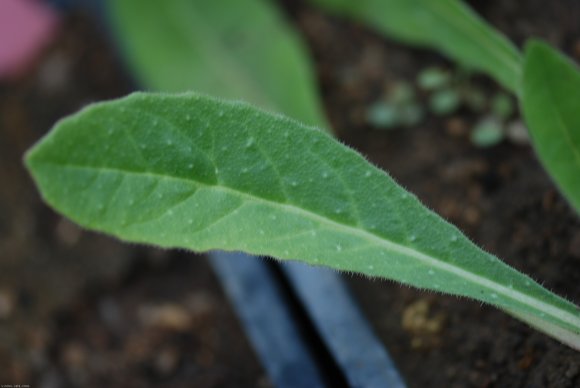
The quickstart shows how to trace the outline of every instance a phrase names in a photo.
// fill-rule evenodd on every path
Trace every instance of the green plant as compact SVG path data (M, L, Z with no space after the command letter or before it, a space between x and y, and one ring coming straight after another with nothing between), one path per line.
M480 17L461 1L457 0L342 0L309 0L334 12L359 20L385 34L408 44L435 49L440 52L470 68L490 74L495 80L508 89L515 92L519 89L519 80L521 76L521 55L512 43L492 28Z
M457 229L427 209L413 196L400 187L385 173L369 164L364 158L317 129L280 116L269 114L242 103L233 103L197 95L135 94L124 99L94 105L63 121L27 154L26 163L46 201L56 209L84 227L115 235L123 240L203 251L214 249L237 250L284 259L293 259L346 271L396 280L416 287L468 297L496 306L569 345L580 350L580 309L474 245Z
M580 213L580 120L580 110L577 103L580 92L580 74L577 67L555 50L543 43L532 40L527 43L524 58L516 47L460 0L362 0L358 1L342 0L310 0L335 12L361 21L391 37L413 45L433 48L464 65L488 74L519 98L527 125L531 133L531 140L544 166L571 205ZM497 139L498 130L484 131L485 139Z
M575 348L580 348L580 313L577 306L553 294L468 241L457 229L433 214L383 172L368 164L362 157L314 128L237 103L231 103L191 94L178 96L138 94L116 102L97 104L58 124L55 129L28 154L26 162L46 200L55 208L87 228L107 232L125 240L202 251L212 249L240 250L285 259L299 259L313 264L390 279L431 290L470 297L496 306ZM246 21L260 30L244 41L253 52L230 50L231 31L246 31L237 16L241 2L232 1L233 7L216 9L211 2L170 1L161 10L155 2L121 0L108 2L115 10L121 35L132 37L121 42L140 81L150 88L175 91L193 88L228 98L242 98L320 126L326 126L313 90L312 80L299 45L270 8L264 10L268 3L248 0L243 7L252 9L258 20ZM519 54L505 41L500 55L480 66L482 70L492 69L503 84L512 88L519 76ZM296 66L279 66L275 56L262 55L271 48L261 40L273 30L283 35L284 49L277 53ZM195 24L184 17L194 11L205 16L200 19L220 22ZM151 20L164 20L165 11L180 23L147 23ZM475 42L502 42L500 37L488 34ZM468 34L459 35L467 39L477 38L477 30L482 28L482 21ZM203 31L215 36L212 41L183 37L200 36ZM224 78L224 54L233 73ZM452 37L458 35L448 29L439 31ZM138 19L132 17L136 6L141 13ZM462 52L449 46L450 54ZM474 16L460 9L459 15Z
M523 84L521 94L521 105L529 127L534 145L539 157L556 182L562 192L576 209L580 212L580 74L578 68L567 58L557 52L546 44L536 41L531 41L526 47Z

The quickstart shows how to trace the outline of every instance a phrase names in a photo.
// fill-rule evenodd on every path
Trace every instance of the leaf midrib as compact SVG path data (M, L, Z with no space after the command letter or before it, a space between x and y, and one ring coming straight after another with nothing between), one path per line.
M429 266L452 274L470 281L505 297L536 310L545 312L556 321L564 322L571 326L576 328L577 333L580 333L580 317L568 311L529 296L514 289L509 288L486 277L468 271L460 267L454 266L436 257L427 255L415 249L407 247L382 236L361 228L357 228L317 214L292 204L276 202L272 200L222 185L214 185L190 179L148 171L134 171L108 167L66 164L45 160L40 163L71 169L90 170L120 174L131 174L156 178L162 180L173 180L208 188L217 189L241 197L245 200L264 203L270 206L280 207L296 214L330 226L349 235L355 235L384 248L415 259ZM486 299L487 303L494 304L491 300ZM507 306L498 306L505 309L510 310Z

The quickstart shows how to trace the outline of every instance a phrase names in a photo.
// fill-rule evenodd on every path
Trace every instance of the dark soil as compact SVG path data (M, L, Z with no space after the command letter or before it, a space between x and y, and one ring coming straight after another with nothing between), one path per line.
M45 387L76 386L260 387L270 385L205 260L190 254L130 246L106 237L82 231L45 208L20 163L24 151L61 117L89 102L125 95L132 87L102 34L82 15L70 15L63 24L60 37L44 54L28 77L0 84L0 363L0 383L22 383ZM430 115L418 127L379 131L366 121L366 109L401 79L413 82L421 69L433 65L454 69L452 64L436 54L392 43L358 25L325 16L300 2L284 1L292 19L305 35L315 60L327 113L342 140L360 150L441 215L458 226L477 243L571 300L580 302L580 220L560 196L528 146L505 141L486 150L472 145L468 134L478 117L467 109L443 118ZM352 290L411 387L580 387L580 355L492 308L473 302L420 291L381 281L349 277ZM540 1L491 0L473 3L481 13L520 45L529 35L544 37L579 61L580 57L580 5L576 0ZM499 88L485 77L472 80L490 95Z

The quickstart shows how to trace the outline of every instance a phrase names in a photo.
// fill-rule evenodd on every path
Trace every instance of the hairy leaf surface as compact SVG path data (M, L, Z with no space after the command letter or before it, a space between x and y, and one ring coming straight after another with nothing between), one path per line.
M334 11L357 19L399 40L411 44L433 48L463 64L488 74L505 87L515 92L518 91L521 72L521 60L519 52L511 42L489 25L466 5L461 1L455 0L309 0Z
M242 99L267 109L285 113L306 123L326 127L326 122L318 99L315 80L306 51L292 28L285 22L275 6L268 0L165 0L161 1L145 0L108 0L110 19L126 60L140 84L151 90L169 92L180 92L194 90L224 98Z
M526 50L522 94L522 102L523 112L532 137L534 146L544 166L572 205L580 213L580 72L577 66L561 54L546 44L537 41L533 41L526 46Z
M533 324L540 322L560 329L559 339L579 347L580 312L576 306L553 294L473 244L454 227L427 209L413 196L400 187L384 172L373 166L357 153L341 144L322 131L279 116L266 113L245 104L226 102L192 94L178 96L134 94L122 100L94 105L63 121L28 154L26 162L47 202L74 221L88 228L112 234L124 240L203 251L219 249L298 260L346 271L392 279L414 286L473 298L501 307Z

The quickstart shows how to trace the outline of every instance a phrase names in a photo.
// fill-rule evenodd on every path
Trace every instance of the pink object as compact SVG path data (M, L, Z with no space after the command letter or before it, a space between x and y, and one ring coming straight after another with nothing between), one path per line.
M0 0L0 78L16 76L21 74L31 66L32 62L40 51L55 35L58 17L55 12L43 3L32 0Z

